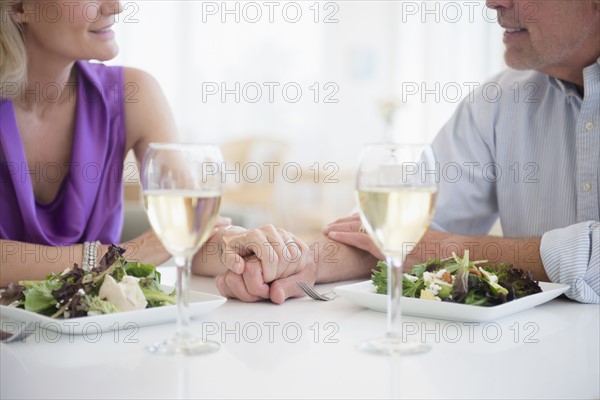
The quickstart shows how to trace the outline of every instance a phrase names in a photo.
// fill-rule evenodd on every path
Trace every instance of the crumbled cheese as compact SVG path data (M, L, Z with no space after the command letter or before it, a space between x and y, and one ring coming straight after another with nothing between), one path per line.
M426 286L429 284L447 284L449 283L442 279L447 270L443 269L435 273L424 272L423 275L423 279ZM455 280L455 276L451 276L452 282L453 284Z
M423 278L424 282L429 282L433 281L433 280L435 276L429 272L425 271L423 274Z
M103 283L99 290L99 297L104 300L108 301L114 305L118 310L123 311L142 309L146 308L147 302L143 293L138 284L139 279L135 277L126 275L122 278L121 282L117 283L112 276L108 275L105 278Z
M435 283L436 282L431 282L427 287L430 292L435 296L437 296L437 295L441 289L441 286Z
M435 294L438 292L434 293L434 291L429 287L427 287L421 291L421 298L429 299L430 300L441 301L441 298Z

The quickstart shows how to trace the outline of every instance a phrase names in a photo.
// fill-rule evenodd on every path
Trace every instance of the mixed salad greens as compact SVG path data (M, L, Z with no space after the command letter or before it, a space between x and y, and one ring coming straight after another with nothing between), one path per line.
M123 256L125 249L112 245L96 267L88 271L83 270L75 265L59 274L51 274L41 281L20 281L18 285L10 285L0 296L0 304L21 308L56 318L71 318L132 310L176 304L175 291L169 294L163 292L160 286L160 274L153 265L125 261Z
M469 261L469 252L465 251L462 259L453 253L452 257L444 260L435 259L414 266L409 273L403 273L402 286L403 296L417 298L484 306L492 306L540 292L542 291L537 282L533 280L531 271L526 273L507 264L488 265L486 260L474 261ZM372 270L372 281L378 294L387 294L387 266L385 262L379 261L376 268Z

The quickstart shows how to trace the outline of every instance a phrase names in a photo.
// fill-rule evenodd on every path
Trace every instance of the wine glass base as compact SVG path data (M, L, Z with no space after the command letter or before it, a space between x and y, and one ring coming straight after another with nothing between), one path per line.
M391 337L387 336L385 337L372 339L361 342L357 346L359 350L374 354L387 356L412 355L422 354L431 350L431 346L421 342L407 341L403 342L401 338Z
M204 341L199 338L193 337L187 337L183 338L175 336L177 337L161 342L153 344L146 347L147 351L153 354L166 355L195 355L211 353L220 349L220 344L213 341Z

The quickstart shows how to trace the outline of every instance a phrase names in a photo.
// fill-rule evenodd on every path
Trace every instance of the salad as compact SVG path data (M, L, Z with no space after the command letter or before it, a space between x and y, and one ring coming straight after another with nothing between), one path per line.
M88 271L83 270L75 265L59 274L51 274L41 281L20 281L18 285L10 285L0 296L0 304L19 308L57 318L71 318L119 312L175 304L175 291L168 294L163 292L160 286L160 274L153 265L125 261L123 256L125 249L112 245L96 267Z
M453 253L452 257L444 260L435 259L413 266L410 272L403 274L402 287L403 296L438 301L442 301L484 306L492 306L540 292L542 291L537 282L533 280L531 272L524 273L521 269L514 268L507 264L489 265L486 260L474 261L469 261L469 252L465 251L462 259ZM385 262L379 261L376 268L372 270L372 281L378 294L387 294L387 266Z

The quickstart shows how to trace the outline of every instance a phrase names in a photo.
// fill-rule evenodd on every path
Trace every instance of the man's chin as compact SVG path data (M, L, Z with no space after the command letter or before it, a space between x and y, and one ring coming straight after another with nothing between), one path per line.
M504 57L506 65L512 69L517 70L528 70L537 69L539 63L532 61L534 60L525 59L520 57L516 57L506 52Z

